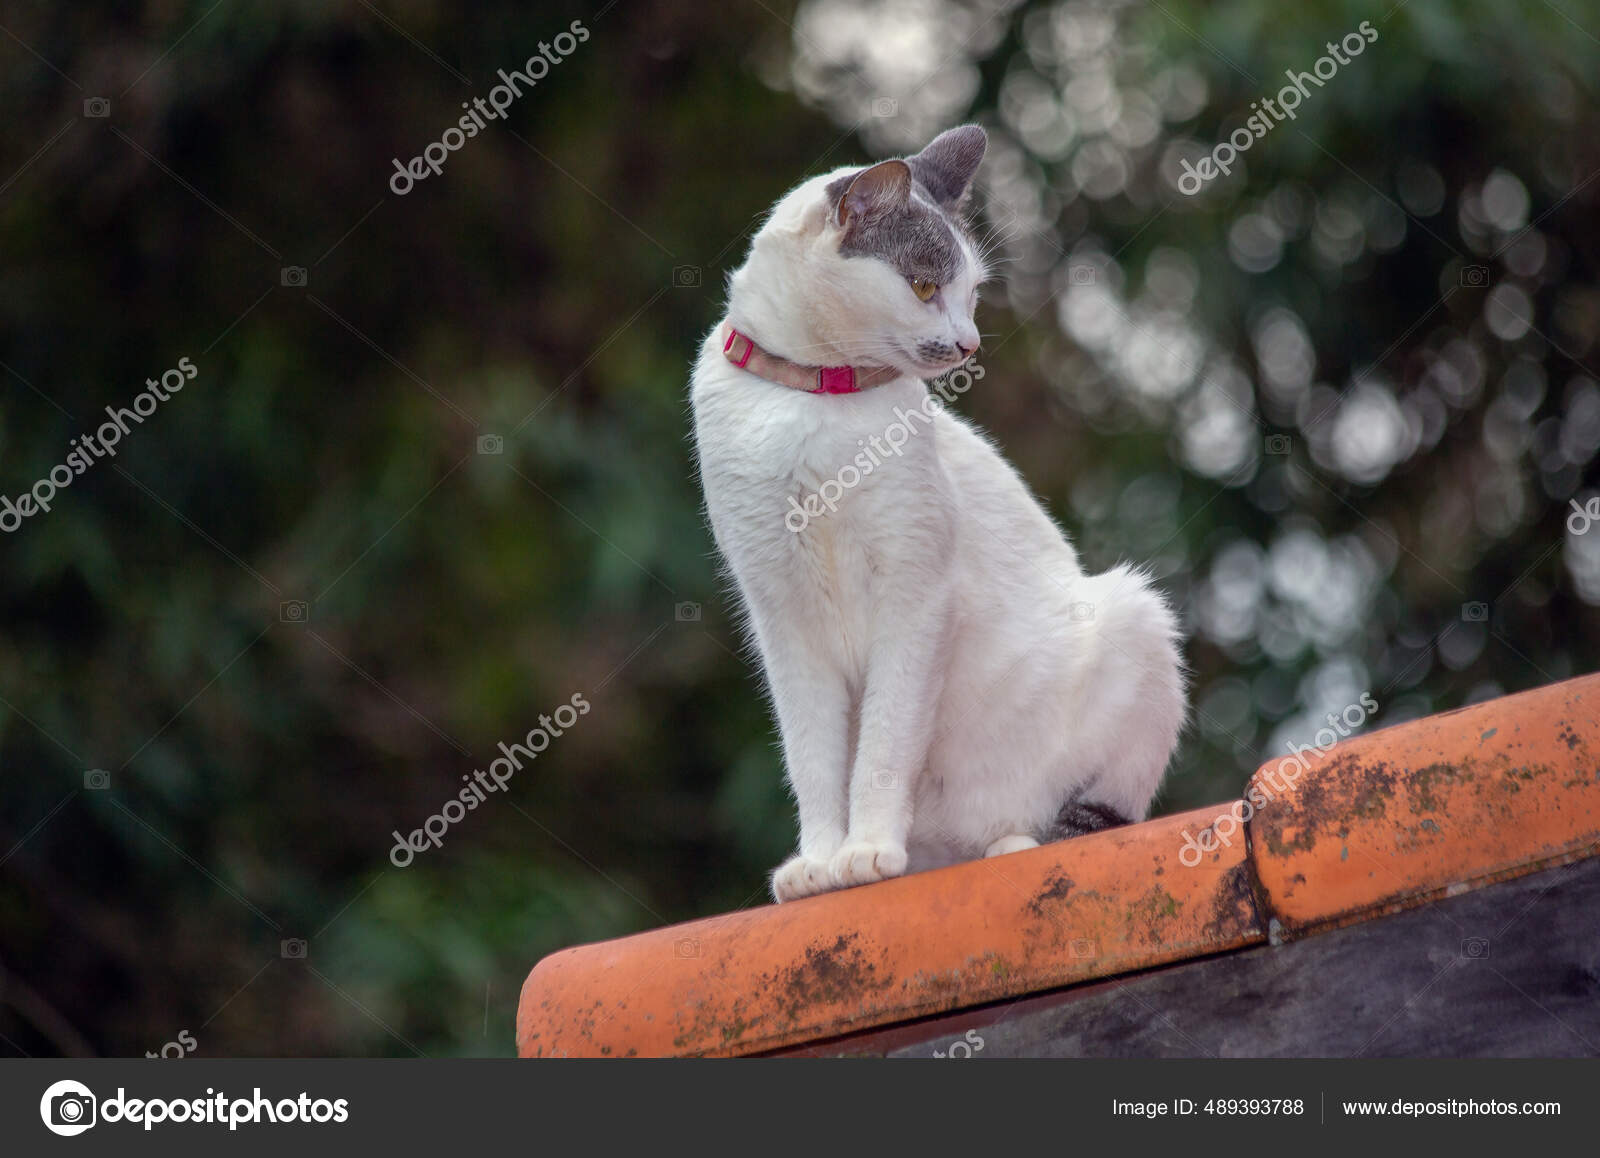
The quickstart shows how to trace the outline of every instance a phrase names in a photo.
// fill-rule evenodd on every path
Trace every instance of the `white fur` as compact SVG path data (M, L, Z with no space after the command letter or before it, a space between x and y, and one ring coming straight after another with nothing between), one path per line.
M1143 820L1176 744L1186 710L1176 623L1160 594L1133 568L1085 576L1071 546L996 449L971 425L945 410L798 535L785 525L791 496L803 501L928 394L922 378L949 368L922 364L910 353L922 337L976 346L972 312L983 269L968 247L965 273L930 303L920 302L893 267L872 257L839 255L840 231L826 204L824 187L837 173L807 181L780 200L730 284L729 317L771 352L806 364L889 363L907 372L902 379L855 395L819 397L767 382L728 364L714 330L702 348L691 385L695 435L711 527L742 597L750 631L764 663L800 821L799 853L775 871L771 887L779 902L966 859L1017 851L1040 839L1073 794Z

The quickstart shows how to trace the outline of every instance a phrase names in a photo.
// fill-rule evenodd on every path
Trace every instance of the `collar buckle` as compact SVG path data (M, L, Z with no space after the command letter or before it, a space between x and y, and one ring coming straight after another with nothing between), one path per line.
M741 369L745 368L755 350L755 343L749 336L741 333L730 326L728 336L725 342L723 352L733 364ZM735 343L741 341L745 343L742 354L735 353Z

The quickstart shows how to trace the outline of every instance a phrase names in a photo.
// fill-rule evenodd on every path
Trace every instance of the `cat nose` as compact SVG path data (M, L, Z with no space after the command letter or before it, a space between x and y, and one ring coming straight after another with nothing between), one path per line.
M963 359L971 356L979 348L980 340L980 335L975 325L968 319L962 319L952 327L954 331L953 340Z

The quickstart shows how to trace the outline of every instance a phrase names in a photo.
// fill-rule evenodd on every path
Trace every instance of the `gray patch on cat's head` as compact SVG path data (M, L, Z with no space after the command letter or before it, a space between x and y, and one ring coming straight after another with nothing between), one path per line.
M959 274L964 264L960 236L968 232L960 214L986 145L986 136L980 127L971 124L943 133L920 153L904 160L888 161L836 179L825 187L834 221L845 226L839 252L845 257L866 256L882 259L908 279L924 279L945 286Z

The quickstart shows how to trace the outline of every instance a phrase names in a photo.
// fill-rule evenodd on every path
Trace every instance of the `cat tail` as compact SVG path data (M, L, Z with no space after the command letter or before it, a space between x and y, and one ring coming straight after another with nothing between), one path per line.
M1181 629L1176 615L1145 569L1122 565L1096 576L1082 578L1074 585L1077 611L1083 644L1094 650L1094 670L1088 684L1097 690L1088 709L1106 723L1097 752L1083 754L1098 771L1063 803L1047 839L1064 839L1146 819L1187 719L1187 680L1181 652Z

